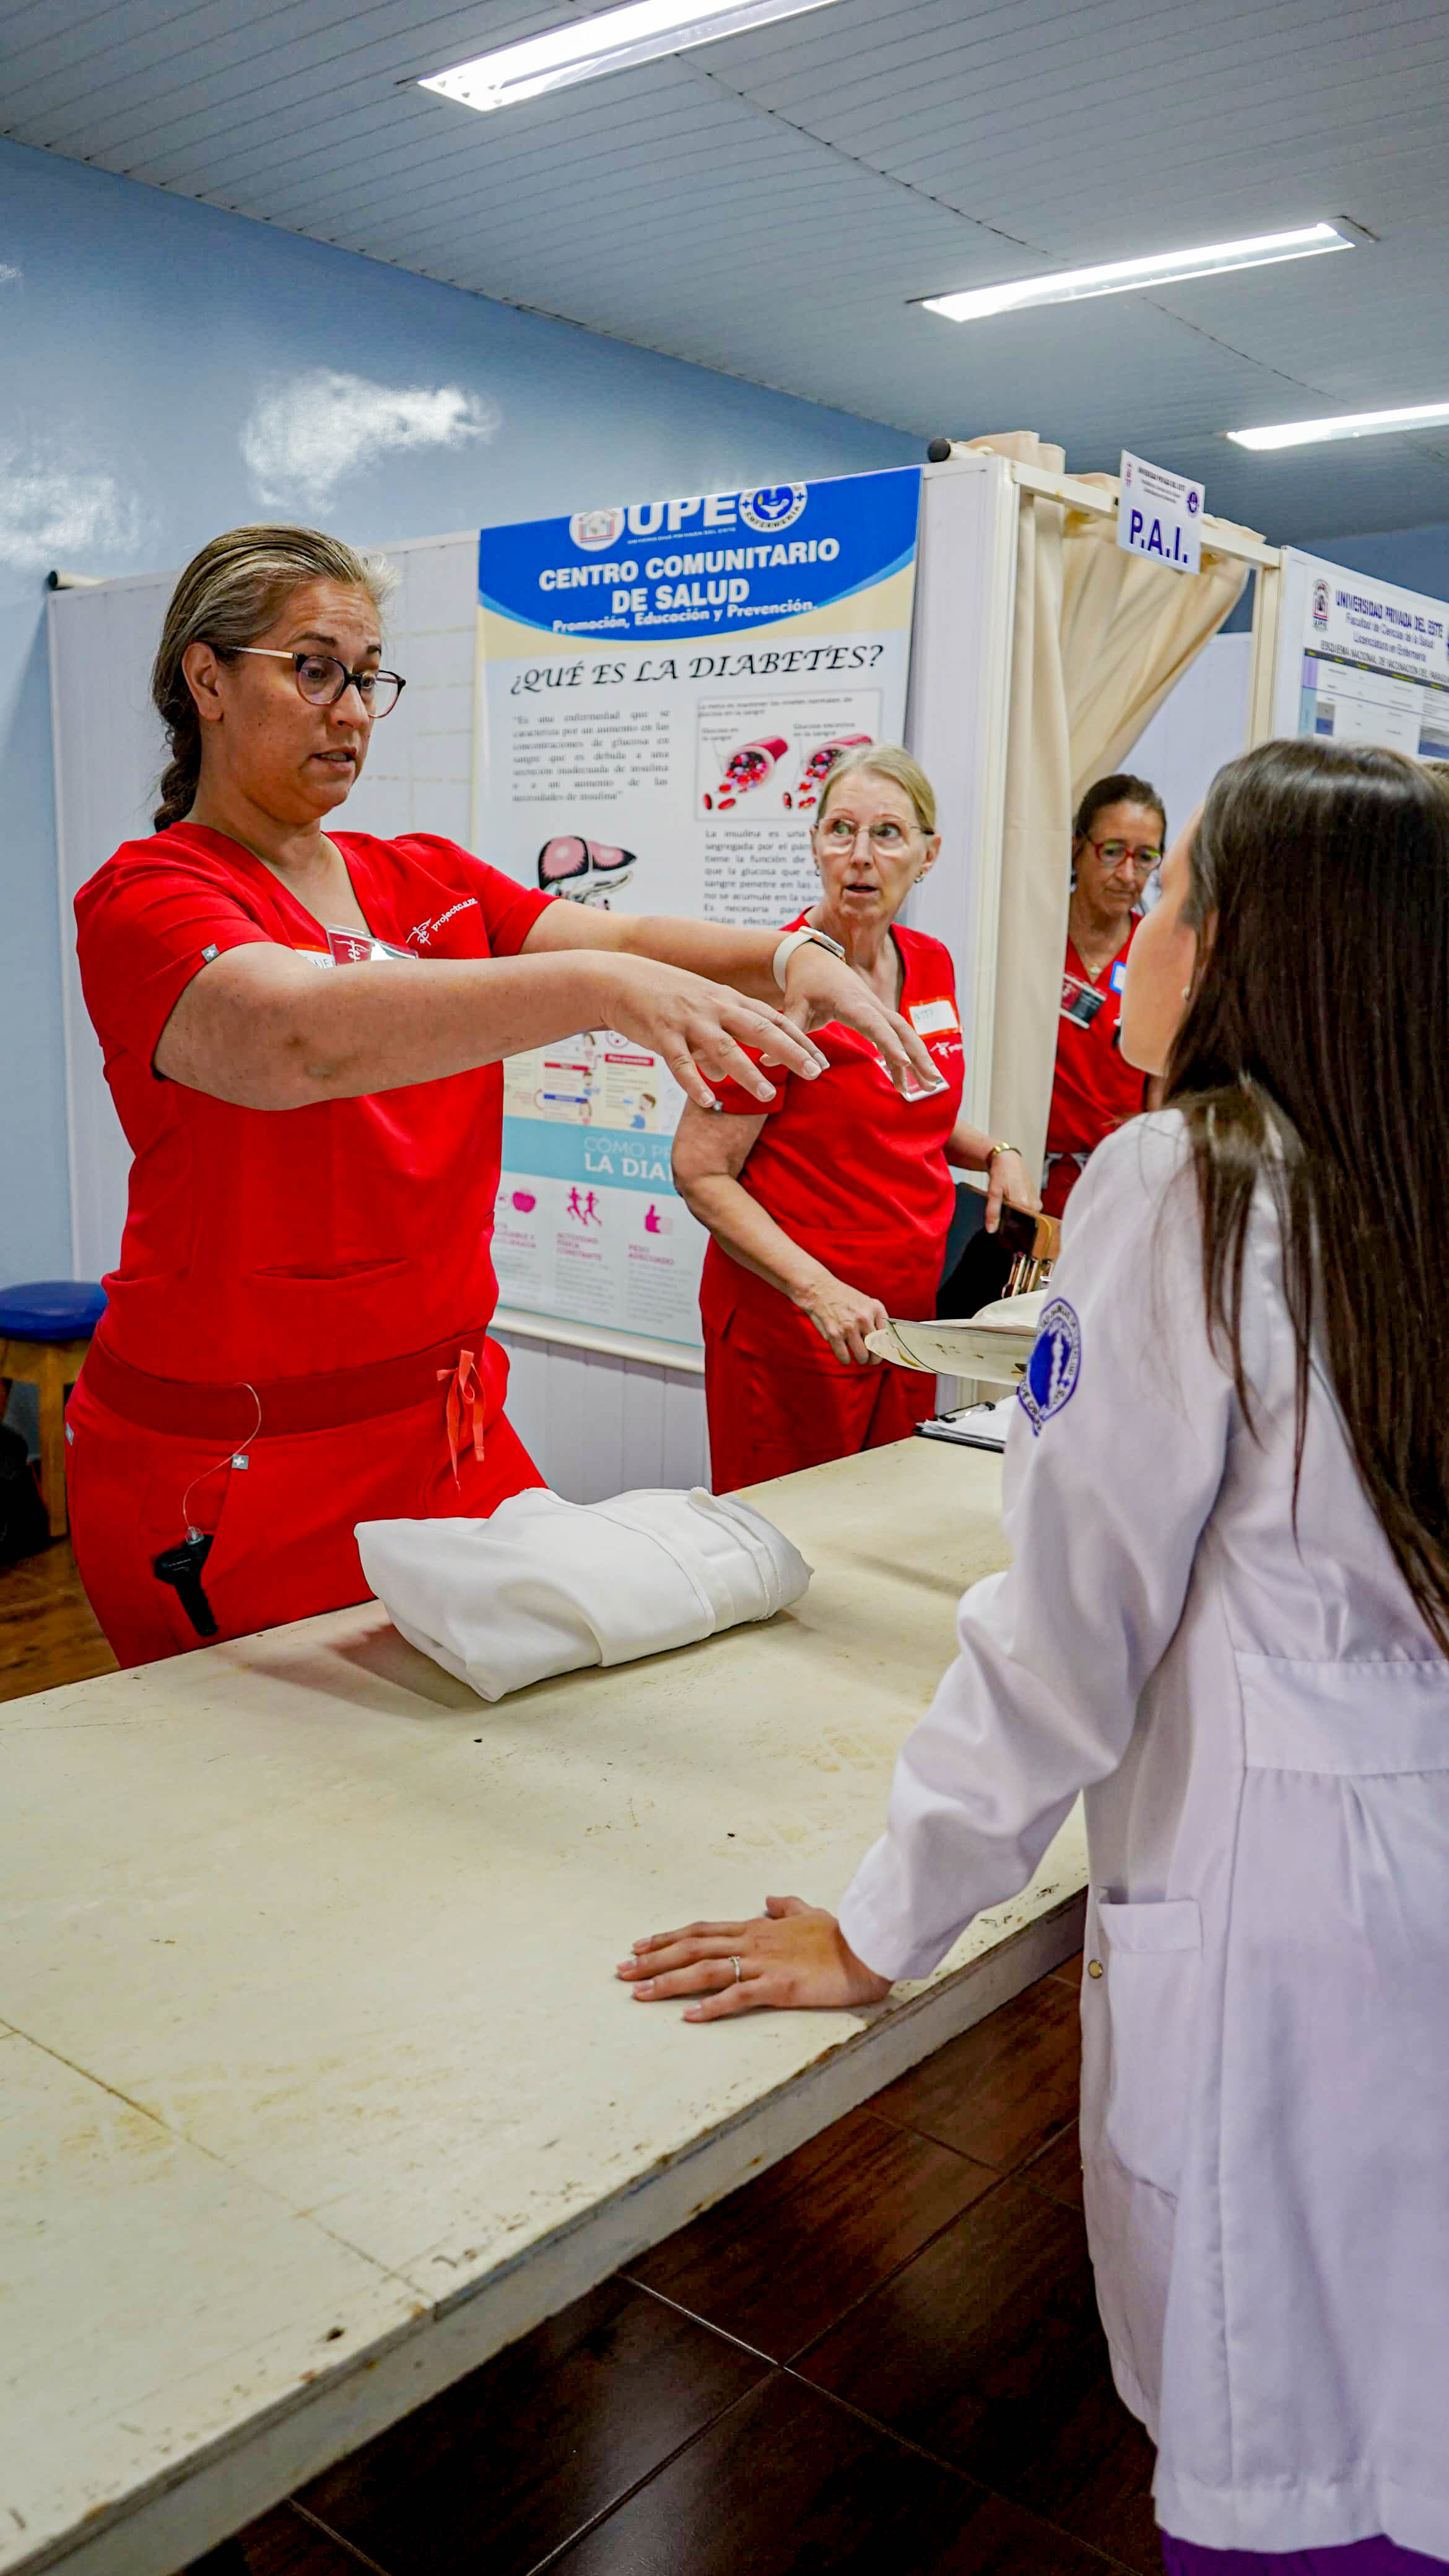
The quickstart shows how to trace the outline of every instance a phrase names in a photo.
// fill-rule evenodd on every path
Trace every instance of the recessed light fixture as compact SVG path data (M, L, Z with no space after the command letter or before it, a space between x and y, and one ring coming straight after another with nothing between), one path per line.
M831 0L631 0L631 4L554 28L421 80L418 85L482 113L825 5Z
M1075 270L1050 272L983 288L917 299L926 309L955 321L969 321L1009 312L1133 291L1196 277L1261 266L1353 248L1363 236L1343 221L1318 223L1290 231L1188 249L1147 254L1138 258Z
M1235 443L1252 450L1275 450L1299 445L1449 425L1449 401L1424 405L1341 415L1227 432L1227 436Z

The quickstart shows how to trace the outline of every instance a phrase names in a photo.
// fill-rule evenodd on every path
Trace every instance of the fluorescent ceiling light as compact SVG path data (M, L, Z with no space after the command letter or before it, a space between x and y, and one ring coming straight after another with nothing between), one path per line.
M830 0L632 0L632 4L559 26L424 79L417 84L482 113L828 4Z
M1321 222L1291 231L1158 254L1076 270L1051 272L984 288L919 299L927 309L955 321L974 320L1008 312L1126 292L1212 274L1261 266L1353 248L1357 237L1347 224Z
M1228 432L1227 436L1235 443L1252 450L1273 450L1304 444L1449 425L1449 401L1418 406L1349 414Z

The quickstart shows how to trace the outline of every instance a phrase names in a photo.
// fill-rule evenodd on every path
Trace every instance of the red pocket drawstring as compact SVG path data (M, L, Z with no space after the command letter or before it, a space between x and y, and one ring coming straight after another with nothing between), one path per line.
M438 1380L447 1382L446 1420L454 1483L459 1486L459 1436L465 1425L477 1460L481 1463L484 1456L483 1392L475 1372L473 1351L462 1349L455 1369L437 1371Z

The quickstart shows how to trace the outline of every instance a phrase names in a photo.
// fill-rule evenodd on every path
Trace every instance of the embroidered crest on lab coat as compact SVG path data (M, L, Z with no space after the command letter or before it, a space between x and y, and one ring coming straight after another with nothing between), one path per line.
M1076 1311L1064 1298L1053 1298L1042 1311L1038 1336L1028 1364L1026 1378L1018 1390L1018 1400L1030 1419L1034 1436L1038 1436L1044 1424L1063 1409L1076 1388L1080 1369L1081 1329Z

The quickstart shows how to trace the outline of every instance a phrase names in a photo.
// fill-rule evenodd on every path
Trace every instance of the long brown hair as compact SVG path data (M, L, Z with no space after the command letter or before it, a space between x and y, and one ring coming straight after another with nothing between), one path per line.
M157 832L184 818L195 798L201 769L201 726L182 665L185 650L192 641L206 641L223 660L269 631L293 590L324 578L366 590L381 617L393 581L385 566L320 531L283 525L248 525L231 530L210 541L181 573L170 601L152 673L152 697L166 729L171 758L161 777L153 826Z
M1262 744L1217 773L1195 837L1186 920L1213 930L1168 1067L1167 1096L1186 1112L1202 1219L1204 1288L1211 1331L1230 1355L1240 1401L1253 1419L1240 1339L1246 1236L1254 1190L1265 1179L1277 1203L1286 1298L1296 1345L1295 1503L1303 1456L1310 1370L1316 1355L1334 1391L1362 1486L1415 1602L1439 1645L1449 1653L1449 1179L1449 799L1418 763L1391 751L1306 740Z

